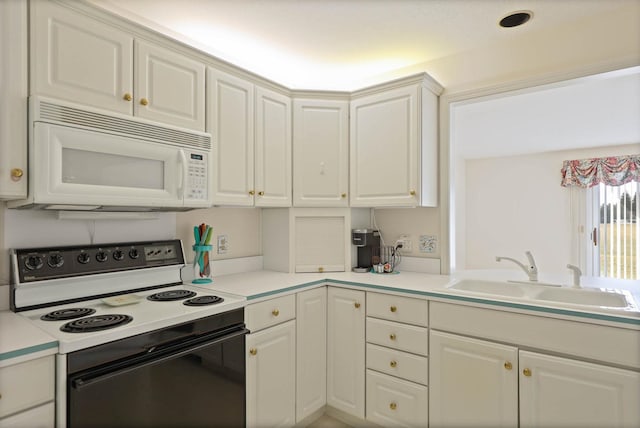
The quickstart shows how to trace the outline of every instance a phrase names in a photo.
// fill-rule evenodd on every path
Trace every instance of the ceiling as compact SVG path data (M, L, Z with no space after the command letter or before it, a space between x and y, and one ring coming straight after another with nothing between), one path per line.
M367 85L425 70L446 87L467 84L475 79L512 78L524 73L537 73L575 65L570 63L598 62L610 56L640 55L640 0L228 0L86 0L103 8L173 37L222 59L293 89L353 90ZM498 27L498 21L508 13L521 10L533 10L533 17L525 26L508 29Z

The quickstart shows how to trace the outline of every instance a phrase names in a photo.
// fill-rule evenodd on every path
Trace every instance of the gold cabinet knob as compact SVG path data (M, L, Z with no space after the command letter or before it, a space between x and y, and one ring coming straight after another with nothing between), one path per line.
M273 317L274 316L278 316L279 315L279 311L278 309L274 309L272 312Z
M347 196L347 194L346 193L342 193L341 196L341 198L345 199Z
M250 193L248 194L252 196L255 195L255 191L253 190L251 190L247 193Z
M532 371L528 368L524 368L526 369L523 369L523 375L527 377L530 377L532 375Z
M259 196L263 196L264 194L264 192L263 191L259 191L258 194Z
M393 334L390 334L389 338L391 339L389 340L395 341L396 339L396 334L392 333Z
M23 177L24 173L24 172L22 169L18 168L15 168L11 169L11 177L13 181L18 181Z
M149 104L149 100L145 98L141 98L140 100L140 104L144 106L147 106Z
M325 272L324 271L324 269L322 266L318 268L318 272L321 273Z
M410 192L409 192L411 196L415 196L416 195L416 191L414 190L410 190Z
M123 95L123 99L126 101L131 101L133 98L131 94L130 93L126 93Z
M257 350L256 348L252 348L249 350L250 354L255 356L257 354Z
M390 363L390 367L395 368L397 366L397 362L394 360L393 359Z
M507 361L507 362L504 363L504 368L507 370L512 370L512 363L511 363Z
M391 312L395 313L397 311L397 307L395 306L391 306L390 309Z
M361 304L359 302L355 302L354 304L355 308L360 308Z
M389 406L391 410L396 410L397 406L398 405L394 402L391 402Z

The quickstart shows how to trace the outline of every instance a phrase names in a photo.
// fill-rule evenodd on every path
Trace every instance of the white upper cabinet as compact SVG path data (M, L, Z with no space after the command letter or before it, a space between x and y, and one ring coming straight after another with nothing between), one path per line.
M348 207L348 180L349 174L348 145L348 102L339 100L293 99L293 174L294 179L293 194L293 205L301 207Z
M126 114L132 114L172 125L204 131L204 99L205 65L177 52L135 39L136 63L134 68L134 35L77 11L51 2L40 1L31 3L31 94L45 95L86 105Z
M287 207L292 205L292 145L291 108L291 99L287 96L265 88L256 86L256 99L255 170L255 180L256 196L255 205L261 207Z
M27 197L27 131L28 57L27 42L28 38L27 29L27 3L20 1L0 1L0 69L0 199L17 199Z
M437 95L442 88L422 74L416 82L416 77L406 80L405 84L383 85L355 94L351 104L350 133L350 205L356 207L437 206Z
M135 115L181 127L205 131L205 65L178 53L138 39L135 44L136 60L135 91Z
M218 205L254 206L254 85L246 80L231 75L209 67L207 73L207 128L214 138L213 202Z

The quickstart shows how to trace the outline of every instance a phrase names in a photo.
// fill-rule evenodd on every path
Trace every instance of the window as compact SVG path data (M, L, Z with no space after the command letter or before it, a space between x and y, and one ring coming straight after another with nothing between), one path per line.
M614 186L601 183L588 189L586 197L587 209L586 221L588 238L591 242L587 243L586 266L588 275L622 279L640 280L640 203L640 182L630 182L619 186Z

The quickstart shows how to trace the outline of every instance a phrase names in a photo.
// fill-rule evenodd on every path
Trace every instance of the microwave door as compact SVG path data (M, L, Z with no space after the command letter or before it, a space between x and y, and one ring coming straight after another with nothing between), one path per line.
M179 207L183 206L184 180L184 156L178 148L167 145L87 130L41 123L36 123L34 127L34 162L35 166L33 195L35 203L114 206Z

